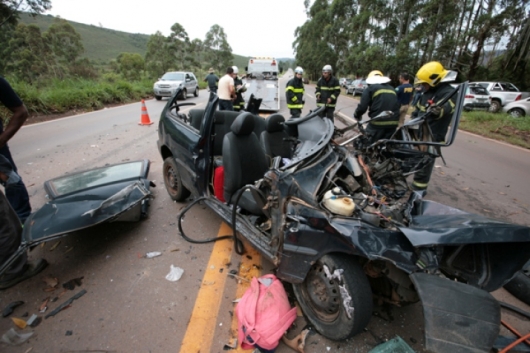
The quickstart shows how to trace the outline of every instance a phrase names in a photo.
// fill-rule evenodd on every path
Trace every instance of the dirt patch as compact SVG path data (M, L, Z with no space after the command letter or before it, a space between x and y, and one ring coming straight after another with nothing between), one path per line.
M510 137L516 136L525 141L526 142L530 142L530 132L528 131L521 131L513 127L509 126L503 126L491 131L492 134L498 134L503 136Z

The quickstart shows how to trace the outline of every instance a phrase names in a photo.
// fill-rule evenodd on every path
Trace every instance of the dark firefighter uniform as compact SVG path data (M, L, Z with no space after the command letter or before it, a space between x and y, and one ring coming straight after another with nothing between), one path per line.
M286 96L287 106L290 110L291 117L300 117L304 104L303 96L304 94L304 86L302 78L298 78L295 74L295 77L290 80L287 84L286 89Z
M234 101L233 102L233 110L235 111L239 111L244 110L245 101L244 100L242 96L242 93L246 91L246 88L242 86L243 84L242 80L237 75L234 79L234 86L236 93L236 97ZM240 87L239 89L237 88Z
M428 123L433 135L434 142L443 142L448 131L448 127L450 123L455 109L456 101L456 95L453 95L445 104L440 107L441 109L439 114L435 116L432 115L427 118ZM441 101L445 97L453 92L454 88L447 82L441 82L437 87L430 87L428 91L424 92L414 108L416 109L412 114L413 118L417 116L422 112L425 112L430 105ZM411 187L415 190L426 190L428 185L434 165L434 158L432 162L419 171L414 174L414 180Z
M385 139L390 138L397 128L399 121L399 111L400 107L395 90L388 82L383 84L369 84L367 88L363 92L361 100L354 113L354 118L359 121L362 120L362 115L369 109L368 117L373 118L385 111L392 111L394 115L368 123L366 129L366 133L369 139L370 144L375 142L380 139Z
M317 107L327 105L325 111L319 116L328 118L332 121L334 121L334 117L333 115L335 110L337 99L339 96L341 91L340 86L338 79L330 74L328 81L323 76L318 80L315 93L317 102ZM327 103L328 98L331 98L331 103Z

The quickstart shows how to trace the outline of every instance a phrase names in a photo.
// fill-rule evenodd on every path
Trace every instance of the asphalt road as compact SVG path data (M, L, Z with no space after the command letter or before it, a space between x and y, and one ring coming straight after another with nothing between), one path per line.
M29 254L31 258L45 257L51 265L38 276L0 293L0 310L12 301L21 300L26 301L12 316L38 314L38 308L47 297L58 300L48 305L50 311L84 287L88 293L73 303L70 308L44 321L34 329L25 328L22 332L34 332L33 336L20 346L10 346L0 343L0 351L19 353L30 352L220 352L234 334L233 300L241 296L246 285L246 278L268 272L271 264L263 263L251 249L245 257L234 254L231 241L197 245L188 243L177 234L176 215L185 204L172 202L164 188L161 172L162 162L156 148L158 116L167 101L149 100L146 104L153 126L139 126L141 103L132 104L23 127L9 143L20 172L28 187L34 210L46 203L43 181L68 173L130 160L147 159L151 161L150 177L158 186L152 190L155 196L147 219L137 223L112 223L75 233L35 249ZM438 160L428 198L473 212L530 225L528 207L530 188L526 187L530 161L528 151L460 132L454 145L445 152L447 166ZM307 338L305 352L367 352L381 342L399 335L417 352L423 352L423 324L421 307L417 304L402 308L385 309L378 307L366 331L345 342L333 342L311 333ZM184 229L189 236L196 238L216 237L230 232L214 213L202 206L197 206L184 218ZM82 286L61 295L62 289L45 293L44 277L56 277L61 284L73 278L84 277ZM342 95L337 108L346 118L352 116L357 100ZM508 313L502 315L524 334L530 331L530 323ZM183 276L177 283L165 280L172 264L185 270ZM529 307L519 302L501 289L493 294L530 312ZM314 106L314 88L306 85L306 112ZM8 317L0 320L0 335L15 326ZM202 90L198 98L189 97L188 101L203 107L208 94ZM300 316L291 337L300 332L306 323ZM152 259L141 257L150 251L161 251L162 255ZM277 353L293 352L281 343ZM282 114L287 115L282 91ZM242 279L228 275L234 269Z

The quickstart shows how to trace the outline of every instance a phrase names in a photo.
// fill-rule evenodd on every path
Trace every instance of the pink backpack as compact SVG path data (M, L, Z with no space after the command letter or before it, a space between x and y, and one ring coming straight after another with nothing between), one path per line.
M291 308L283 284L274 275L270 274L259 278L254 277L251 282L251 285L244 294L236 308L236 314L239 323L238 328L238 339L243 349L253 349L255 344L264 349L270 350L276 347L284 333L296 319L296 308Z

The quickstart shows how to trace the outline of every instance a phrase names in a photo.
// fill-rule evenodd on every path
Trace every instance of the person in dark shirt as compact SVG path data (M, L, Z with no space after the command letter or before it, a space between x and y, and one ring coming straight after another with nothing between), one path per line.
M217 83L219 80L218 76L215 75L213 67L209 69L209 74L205 77L204 82L207 82L210 92L217 93Z
M286 86L286 101L292 118L297 118L301 116L302 111L304 104L304 85L302 80L303 72L303 68L299 66L294 69L295 76L290 80L289 80Z
M424 91L412 114L414 118L431 107L427 122L432 132L434 142L444 142L456 105L456 96L454 95L444 104L440 106L437 105L446 97L452 93L455 89L448 82L456 78L456 73L445 69L441 63L437 62L429 62L421 67L416 74L414 86L422 85ZM435 162L433 158L432 162L427 165L421 170L414 174L414 180L412 184L412 189L422 196L425 196Z
M322 77L317 81L315 94L317 103L317 107L326 106L324 110L320 115L321 117L325 117L329 119L333 122L334 120L334 113L336 105L337 100L341 92L340 85L337 78L333 76L333 71L331 65L325 65L322 70Z
M4 264L18 249L22 240L22 226L17 215L9 203L4 193L0 190L0 265ZM15 285L22 281L35 275L44 269L47 265L46 260L42 259L35 262L28 262L26 252L14 260L14 261L0 277L0 289L6 289ZM12 165L8 159L0 154L0 179L4 184L8 191L12 186L17 184L20 178L13 169Z
M234 74L234 84L235 94L236 96L233 102L233 110L236 111L243 111L245 108L245 103L244 99L242 95L246 90L246 86L244 85L242 80L238 75L238 68L237 66L233 66Z
M12 114L7 125L4 130L3 122L0 118L0 155L3 155L11 164L14 171L17 172L17 168L13 159L7 143L16 133L22 127L28 116L28 112L24 104L4 77L0 77L0 102L13 113ZM15 211L21 222L24 223L25 219L31 214L31 207L28 193L25 185L21 178L18 182L5 190L7 199ZM0 183L5 184L1 180Z
M391 78L385 77L380 70L374 70L369 73L366 80L368 88L364 90L362 95L361 100L354 113L354 118L358 121L362 121L362 115L369 109L368 117L373 118L386 111L390 111L393 113L390 116L369 122L366 128L366 134L370 145L380 139L385 139L390 138L395 131L398 124L399 116L399 105L395 89L389 83Z
M402 72L399 77L400 85L395 89L397 94L397 98L400 105L400 114L398 126L399 127L403 126L408 109L409 109L414 89L412 84L410 84L410 76L407 72Z

